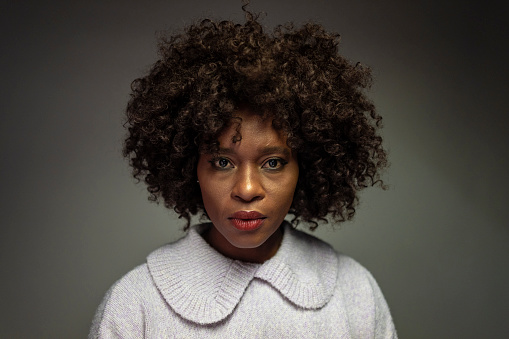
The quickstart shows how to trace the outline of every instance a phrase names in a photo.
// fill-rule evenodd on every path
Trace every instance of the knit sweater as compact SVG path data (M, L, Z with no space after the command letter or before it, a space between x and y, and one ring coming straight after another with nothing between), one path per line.
M312 236L294 229L285 221L283 241L276 255L262 264L248 263L225 257L212 248L200 235L211 224L204 224L192 227L186 236L176 242L163 246L149 255L146 263L136 268L114 284L107 293L95 316L89 338L397 338L388 307L377 284L369 272L354 260L333 250L331 246Z

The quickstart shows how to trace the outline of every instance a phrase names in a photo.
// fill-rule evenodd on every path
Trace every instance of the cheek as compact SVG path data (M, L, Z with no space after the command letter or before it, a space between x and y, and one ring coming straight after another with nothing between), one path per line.
M214 199L211 195L212 191L210 189L210 178L208 174L207 175L206 161L200 156L197 167L197 176L201 193L203 203L208 215L209 214L210 206Z
M204 182L200 181L200 185L202 194L202 198L205 209L207 213L211 218L220 212L221 207L223 204L222 200L223 200L225 196L224 192L224 187L223 187L215 182L208 180Z
M200 185L202 196L203 201L205 206L206 207L210 206L215 201L214 192L214 191L210 189L210 187L209 183L200 181Z
M298 179L298 166L285 178L287 180L280 181L276 187L276 194L277 198L276 204L282 208L289 209L292 203Z

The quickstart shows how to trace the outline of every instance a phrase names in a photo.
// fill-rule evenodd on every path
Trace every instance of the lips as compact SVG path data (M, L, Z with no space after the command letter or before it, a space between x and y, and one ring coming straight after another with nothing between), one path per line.
M266 216L256 211L239 211L234 213L228 218L231 219L241 219L245 220L254 219L259 219L266 218Z
M257 229L262 226L263 222L268 217L256 211L238 211L229 216L228 218L234 227L242 231L252 231Z

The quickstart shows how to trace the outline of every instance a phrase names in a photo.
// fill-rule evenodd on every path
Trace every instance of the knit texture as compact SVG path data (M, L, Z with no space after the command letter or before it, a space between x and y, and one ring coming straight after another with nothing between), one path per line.
M207 244L200 234L211 225L205 224L192 227L186 237L174 243L163 246L149 255L146 264L139 266L113 285L106 295L95 316L89 338L197 338L201 337L272 338L397 338L388 307L375 281L369 272L351 258L335 252L329 245L314 237L294 229L285 221L283 241L276 255L262 264L248 263L224 257Z

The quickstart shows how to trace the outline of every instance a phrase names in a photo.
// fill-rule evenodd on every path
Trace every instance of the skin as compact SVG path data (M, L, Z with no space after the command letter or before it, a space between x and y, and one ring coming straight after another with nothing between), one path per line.
M263 119L248 108L241 108L235 116L242 119L240 126L241 141L233 142L232 138L236 133L236 124L229 126L218 139L220 146L219 154L201 154L198 161L197 174L206 211L213 225L204 235L205 240L214 248L227 257L244 261L261 263L270 258L276 253L280 245L282 237L281 225L291 206L299 174L297 155L286 145L286 136L272 127L272 118ZM265 217L259 229L248 231L236 229L231 219L232 214L239 211L257 211Z

